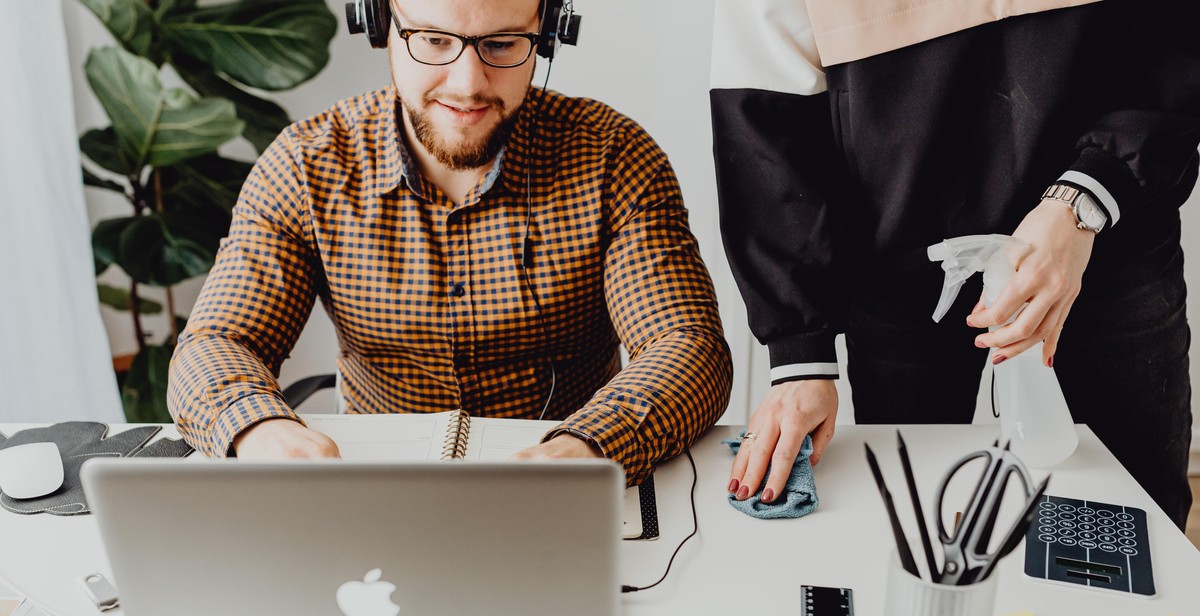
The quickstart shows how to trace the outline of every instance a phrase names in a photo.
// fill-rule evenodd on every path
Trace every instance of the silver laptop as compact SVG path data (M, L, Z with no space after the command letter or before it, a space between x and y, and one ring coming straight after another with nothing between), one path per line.
M500 615L565 614L614 616L619 609L617 570L623 484L622 469L606 461L475 463L430 462L397 464L314 461L271 463L173 460L96 460L82 468L83 484L99 525L124 613L130 616L209 616L221 614L353 616Z

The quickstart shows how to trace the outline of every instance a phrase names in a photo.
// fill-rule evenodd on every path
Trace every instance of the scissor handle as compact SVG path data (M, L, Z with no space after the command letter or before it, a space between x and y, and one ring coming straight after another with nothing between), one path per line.
M972 577L998 555L986 551L1008 479L1014 473L1021 479L1027 500L1034 484L1023 464L1006 449L991 448L971 453L961 459L950 468L939 487L936 512L938 523L939 538L945 549L945 568L942 579L942 583L955 584L963 577ZM954 530L953 535L946 531L942 514L945 492L952 478L963 466L978 458L985 458L988 462L975 487L961 523Z

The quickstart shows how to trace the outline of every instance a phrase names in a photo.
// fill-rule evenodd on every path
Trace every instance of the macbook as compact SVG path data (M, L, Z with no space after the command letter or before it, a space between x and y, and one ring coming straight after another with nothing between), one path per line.
M98 522L124 613L130 616L209 616L216 614L355 616L497 615L564 614L611 616L618 612L619 584L616 575L624 484L621 467L606 461L471 463L362 463L339 461L256 462L167 460L95 460L82 469L83 485Z

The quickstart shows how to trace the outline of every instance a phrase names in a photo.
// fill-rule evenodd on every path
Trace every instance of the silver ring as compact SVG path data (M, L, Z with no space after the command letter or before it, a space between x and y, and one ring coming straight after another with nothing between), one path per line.
M745 432L741 440L753 439L757 439L758 435L756 433L752 432Z

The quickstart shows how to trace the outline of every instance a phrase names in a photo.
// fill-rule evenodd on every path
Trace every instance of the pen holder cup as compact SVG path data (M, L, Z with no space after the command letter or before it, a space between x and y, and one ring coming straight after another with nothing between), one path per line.
M887 589L885 597L885 613L891 616L993 616L998 575L992 575L978 583L961 586L938 584L911 574L903 568L897 554L893 551L889 560Z

